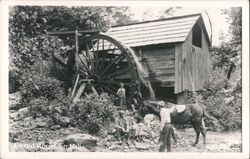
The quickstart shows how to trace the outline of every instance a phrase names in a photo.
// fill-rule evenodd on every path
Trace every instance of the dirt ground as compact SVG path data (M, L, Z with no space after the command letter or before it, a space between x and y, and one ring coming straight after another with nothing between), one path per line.
M218 132L208 131L207 134L207 144L203 146L203 139L200 135L200 142L195 146L190 145L195 141L195 137L196 137L194 130L191 128L183 130L176 130L178 133L178 141L176 144L172 143L172 152L224 152L240 152L242 151L241 140L241 131L231 132ZM149 143L147 144L151 145L149 149L138 149L130 148L130 145L128 148L126 147L122 150L118 148L117 152L118 151L133 152L143 151L141 152L158 152L159 146L160 146L158 142L153 142L155 143ZM99 149L99 151L109 151L111 150L103 149Z
M200 143L194 147L190 145L195 141L195 131L191 128L187 129L176 129L178 136L178 140L177 144L172 144L172 152L241 152L241 131L231 132L217 132L207 131L207 143L204 147L202 137L200 137ZM83 152L87 150L83 148L64 149L63 147L59 148L53 148L49 147L45 148L31 148L27 147L23 148L17 145L24 144L31 144L44 142L45 140L50 143L58 143L69 134L80 133L85 133L80 130L72 128L64 128L57 130L48 130L43 128L37 129L33 130L22 131L24 132L18 136L21 139L16 142L10 142L10 151L31 151L29 152L38 151L70 151L68 152L77 151ZM143 148L139 148L132 144L123 146L117 141L111 141L108 143L106 138L101 138L96 148L96 152L158 152L159 145L159 141L150 141L146 139L141 144Z
M15 151L22 152L24 151L33 152L37 151L42 152L61 152L68 151L66 152L78 151L83 152L90 151L83 146L70 148L66 148L62 146L62 143L67 136L77 134L86 134L87 132L78 128L72 127L62 127L58 125L48 126L48 123L35 120L31 116L27 115L27 117L19 117L15 116L10 118L9 123L9 133L10 151ZM200 134L200 142L195 147L191 145L195 140L196 135L193 128L188 128L184 129L176 129L177 136L178 140L177 144L172 144L172 152L242 152L241 137L241 131L221 132L207 131L207 144L203 146L203 138ZM105 135L100 134L96 136L98 139L97 146L95 146L95 152L158 152L159 146L159 121L157 118L153 118L149 127L148 132L152 135L145 135L143 142L139 142L131 143L123 145L113 135L104 133ZM53 145L57 145L54 148ZM28 110L25 111L28 113Z
M203 143L203 139L200 135L200 140L199 144L195 146L191 146L191 143L193 143L195 139L195 133L193 129L188 129L184 130L177 130L179 134L180 138L177 144L173 146L172 151L175 152L241 152L241 131L233 132L216 132L208 131L207 134L207 143L204 147Z

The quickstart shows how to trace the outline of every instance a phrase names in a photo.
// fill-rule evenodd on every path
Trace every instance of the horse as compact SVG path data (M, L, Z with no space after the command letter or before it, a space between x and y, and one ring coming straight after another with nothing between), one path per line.
M191 124L193 127L196 133L196 137L195 141L192 145L192 146L196 146L198 144L199 140L200 133L202 134L203 138L203 145L206 145L206 130L204 122L204 117L206 117L212 120L216 120L216 119L210 116L205 110L205 109L198 104L186 104L185 106L185 110L182 111L184 112L177 112L177 107L178 105L173 104L169 102L165 103L168 104L169 104L171 109L173 109L173 111L171 114L171 122L174 124ZM157 102L149 102L145 101L144 104L147 108L148 108L149 112L154 114L160 118L160 109L152 105L156 104L157 106Z

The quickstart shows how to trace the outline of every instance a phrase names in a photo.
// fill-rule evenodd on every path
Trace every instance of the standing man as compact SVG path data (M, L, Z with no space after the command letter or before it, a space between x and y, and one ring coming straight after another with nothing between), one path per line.
M124 87L124 84L122 83L120 83L120 87L117 92L117 93L119 100L121 109L126 110L126 102L125 104L126 96L126 91Z
M161 119L160 126L160 145L159 152L165 152L165 145L167 145L167 152L171 152L171 138L172 136L174 140L176 144L177 140L175 136L173 127L171 123L171 117L170 115L173 110L171 108L167 108L165 107L165 103L164 101L160 101L158 104L160 107L160 115Z

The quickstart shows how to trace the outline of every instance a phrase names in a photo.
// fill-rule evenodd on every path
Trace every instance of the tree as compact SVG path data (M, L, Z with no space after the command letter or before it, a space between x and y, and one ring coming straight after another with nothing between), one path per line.
M183 8L181 7L169 7L169 8L162 12L160 18L161 19L167 18L168 17L173 16L173 15L177 10Z
M56 7L48 6L16 6L10 7L9 20L9 30L10 74L10 85L16 82L22 72L26 70L31 70L37 62L42 64L43 60L48 61L52 61L51 56L55 52L65 53L68 49L72 48L73 42L73 37L71 38L47 36L45 31L52 31L77 30L75 29L81 30L98 29L102 31L105 31L112 25L128 23L130 20L129 7L66 7L60 6ZM14 87L19 84L14 84Z
M241 119L242 111L242 94L241 67L241 61L242 49L241 51L242 43L242 12L241 8L230 8L222 12L227 16L227 20L229 24L229 30L227 36L227 38L223 37L222 38L223 41L220 46L212 48L211 52L211 58L213 69L210 76L210 80L206 82L202 94L204 101L204 105L206 105L209 112L220 121L223 127L227 130L237 129L241 128L242 118Z
M242 9L240 8L234 7L236 8L232 8L224 10L223 11L223 15L224 13L227 17L227 21L229 24L229 31L226 37L222 37L223 43L222 41L221 46L212 48L211 52L211 56L213 64L213 68L215 69L219 68L223 68L228 79L230 78L231 74L234 69L236 65L240 65L241 61L239 61L241 56L242 40Z

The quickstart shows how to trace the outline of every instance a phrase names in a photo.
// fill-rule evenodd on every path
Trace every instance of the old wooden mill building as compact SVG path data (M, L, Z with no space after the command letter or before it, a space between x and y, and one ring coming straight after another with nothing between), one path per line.
M192 82L196 91L202 89L204 82L208 79L209 71L209 48L211 45L205 25L201 14L193 14L189 15L167 18L167 19L144 22L112 27L107 33L109 35L116 38L134 50L144 68L149 72L149 77L157 98L160 99L169 99L176 103L181 104L183 103L183 92L186 90L192 90Z

